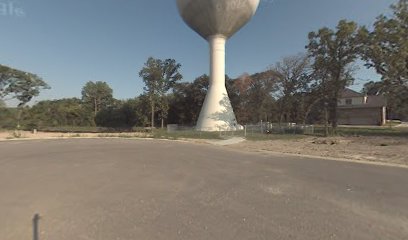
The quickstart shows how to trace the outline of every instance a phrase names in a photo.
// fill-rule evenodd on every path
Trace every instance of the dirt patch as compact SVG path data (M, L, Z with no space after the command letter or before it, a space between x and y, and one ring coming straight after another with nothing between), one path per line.
M289 140L250 141L248 141L228 146L230 148L252 152L266 151L278 153L284 153L313 156L337 158L359 161L367 161L406 165L408 166L408 139L403 138L383 137L338 137L328 138L308 137L303 139Z

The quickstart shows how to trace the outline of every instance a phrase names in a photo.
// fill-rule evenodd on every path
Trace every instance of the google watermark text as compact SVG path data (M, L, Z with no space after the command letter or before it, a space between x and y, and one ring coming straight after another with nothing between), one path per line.
M0 17L25 17L26 15L26 13L22 7L17 2L13 1L4 1L0 0Z

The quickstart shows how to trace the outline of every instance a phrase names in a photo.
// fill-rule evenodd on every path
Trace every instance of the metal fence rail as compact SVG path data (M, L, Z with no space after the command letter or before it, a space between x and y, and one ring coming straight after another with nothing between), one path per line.
M256 124L244 125L241 130L229 129L220 129L219 131L210 133L198 131L195 130L195 127L189 126L181 126L173 124L167 126L167 133L172 134L179 134L192 136L201 138L201 137L205 138L207 135L212 137L216 136L221 138L238 137L249 137L263 135L283 134L300 135L311 135L315 134L315 127L312 125L300 125L293 123L277 123L261 122L263 123Z
M245 135L254 134L306 134L306 135L310 134L314 134L316 128L312 125L299 125L295 123L271 123L267 122L265 123L261 123L253 125L245 125L244 127L245 131Z

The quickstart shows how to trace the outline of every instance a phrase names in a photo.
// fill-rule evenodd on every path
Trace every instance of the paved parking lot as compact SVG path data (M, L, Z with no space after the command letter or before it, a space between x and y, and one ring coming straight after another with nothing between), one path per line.
M227 150L223 147L168 141L117 139L70 139L66 140L48 140L0 142L0 239L5 240L33 239L33 228L32 219L35 213L39 213L38 239L78 240L161 239L291 239L408 239L408 169L314 159L241 153Z

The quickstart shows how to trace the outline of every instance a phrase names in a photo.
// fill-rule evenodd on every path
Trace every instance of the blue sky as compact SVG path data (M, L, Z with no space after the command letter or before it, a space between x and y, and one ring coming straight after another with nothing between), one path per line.
M87 81L105 81L114 89L114 97L121 99L131 98L143 93L143 83L137 74L149 56L160 58L173 58L183 65L181 70L185 81L190 81L199 76L208 72L208 44L183 23L177 12L175 0L51 0L0 0L0 64L6 65L38 74L53 88L44 92L35 101L46 99L55 99L67 97L80 97L81 89ZM379 14L389 12L389 6L396 1L390 0L261 0L261 4L253 20L228 41L227 48L227 74L232 77L236 77L246 72L253 73L264 70L285 56L296 54L304 51L308 32L315 31L324 26L334 27L340 19L352 20L364 25L371 25ZM359 90L367 79L377 80L378 76L371 71L362 68L357 75L357 84L353 88Z

